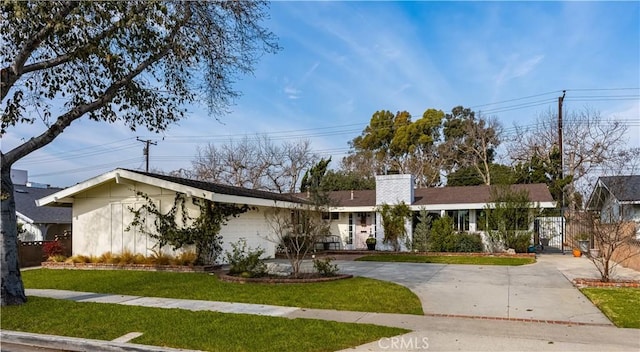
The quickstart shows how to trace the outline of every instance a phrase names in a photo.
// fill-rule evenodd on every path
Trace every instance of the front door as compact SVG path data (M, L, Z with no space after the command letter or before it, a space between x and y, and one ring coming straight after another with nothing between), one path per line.
M355 249L366 249L367 247L365 242L371 233L372 235L371 217L371 213L365 212L354 213L355 241Z

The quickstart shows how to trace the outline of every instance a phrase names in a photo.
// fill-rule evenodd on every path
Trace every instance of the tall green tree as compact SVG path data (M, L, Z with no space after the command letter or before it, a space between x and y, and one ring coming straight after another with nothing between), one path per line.
M452 172L447 175L447 186L468 186L481 185L485 184L483 179L475 166L466 166ZM531 182L520 182L518 171L511 167L504 165L493 163L489 164L489 170L492 184L497 185L503 184L526 183L533 183Z
M391 143L391 150L393 158L404 172L413 174L419 187L435 186L439 184L440 178L441 159L437 152L437 144L440 140L441 127L444 114L441 110L431 109L427 109L423 114L421 118L410 124L398 128Z
M33 124L41 119L44 127L17 147L0 152L2 189L1 204L2 230L1 277L1 305L23 304L26 300L17 259L15 205L10 169L15 162L52 142L73 122L83 117L110 123L120 121L133 130L142 126L158 133L186 115L188 104L204 99L214 117L224 113L238 94L233 88L233 83L240 75L250 73L259 56L278 51L275 35L261 25L267 16L267 4L262 1L104 1L6 1L1 4L0 30L0 94L2 117L0 137L18 125Z
M327 168L331 161L331 156L327 159L323 158L309 169L305 173L302 179L300 187L300 192L308 192L306 191L317 192L322 186L323 180L327 172Z
M361 135L350 141L351 153L342 161L344 171L354 171L371 175L384 174L390 171L396 171L402 173L410 173L414 175L419 186L432 186L440 183L440 164L436 149L436 145L440 138L441 123L444 116L442 111L434 109L427 109L421 118L412 123L410 113L405 111L399 112L394 115L389 111L378 111L373 115L369 124L363 131Z
M458 106L453 108L451 114L446 114L443 126L444 142L440 144L439 149L440 156L444 161L444 168L450 173L466 167L473 167L482 178L483 184L490 185L492 184L490 167L494 161L497 147L500 145L502 128L497 119L483 116L478 116L468 108Z
M548 185L549 190L557 204L558 207L562 207L563 193L564 188L571 183L573 178L572 175L560 176L560 153L558 147L553 147L550 151L548 155L544 155L540 149L536 153L532 154L529 160L517 164L515 169L516 183L528 184L539 183L544 183ZM574 198L581 199L580 194ZM565 207L567 204L568 199L565 199Z
M366 176L355 172L351 172L340 170L329 170L323 178L321 186L324 190L328 191L351 190L375 190L375 178L371 176Z
M380 174L384 173L390 169L397 169L397 164L393 162L393 155L391 147L396 132L401 128L411 123L411 116L407 111L398 112L394 115L391 111L385 110L375 111L371 118L369 125L366 126L361 135L354 138L350 143L351 148L357 153L361 151L367 151L372 153L374 165L372 163L373 172Z

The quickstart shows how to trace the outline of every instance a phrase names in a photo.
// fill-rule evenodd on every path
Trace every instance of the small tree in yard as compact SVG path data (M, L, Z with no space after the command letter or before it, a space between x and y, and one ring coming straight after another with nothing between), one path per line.
M383 243L388 244L390 243L395 251L400 251L400 241L407 235L406 225L406 221L412 214L408 205L402 202L394 206L383 204L378 208L381 215L384 234Z
M315 244L323 237L329 234L330 221L322 219L322 208L308 204L297 207L285 208L275 208L269 211L265 214L266 220L272 230L266 239L282 247L285 254L291 265L292 272L292 276L296 277L300 276L300 267L305 257L312 251Z
M487 232L490 251L495 252L511 248L518 252L526 252L531 240L532 233L528 231L532 218L531 204L529 201L529 195L526 190L520 191L515 190L510 186L492 186L491 204L492 202L494 207L488 206L485 209L486 218L479 221L483 221Z
M414 230L413 237L412 249L417 251L426 252L429 248L429 241L431 233L432 218L425 209L421 209L419 213L418 220L419 221Z
M625 220L624 213L615 219L608 219L607 223L602 221L599 213L590 211L586 213L587 224L590 229L591 240L594 248L598 250L598 255L594 255L588 254L588 259L594 264L600 275L602 282L608 282L614 278L616 269L620 264L640 254L640 249L634 248L638 242L635 238L636 228L637 225L632 221Z

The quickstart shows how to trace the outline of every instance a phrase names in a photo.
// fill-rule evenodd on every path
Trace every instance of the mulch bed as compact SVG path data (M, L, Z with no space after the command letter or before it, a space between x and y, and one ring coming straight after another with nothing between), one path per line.
M604 288L609 287L621 287L640 288L640 281L636 280L611 280L608 282L603 282L599 279L587 278L577 278L573 280L574 285L579 288L590 287L600 287Z
M269 284L292 283L309 283L333 281L338 280L352 278L353 275L340 274L333 276L321 276L317 274L308 274L302 277L300 277L272 276L252 278L247 278L230 275L224 272L217 272L216 274L220 280L225 282L246 283L264 283Z

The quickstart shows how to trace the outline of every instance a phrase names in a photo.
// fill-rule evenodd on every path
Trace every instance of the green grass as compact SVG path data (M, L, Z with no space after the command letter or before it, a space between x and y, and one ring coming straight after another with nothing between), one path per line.
M358 258L357 261L369 261L392 262L430 263L449 264L461 264L484 265L500 265L517 266L535 263L535 258L523 257L502 257L480 256L451 256L423 255L401 254L378 254L374 255L370 255Z
M55 270L40 269L21 272L25 288L56 289L141 296L190 299L289 306L310 308L371 312L413 314L422 315L423 311L418 297L407 288L393 283L360 277L327 282L299 284L226 283L219 280L213 275L193 273L152 272L134 271L107 271Z
M640 328L640 289L636 288L584 288L580 290L618 327L627 328Z
M153 308L96 303L80 303L71 301L34 297L30 297L27 303L21 306L1 307L2 329L104 340L111 340L131 332L143 332L142 336L132 340L133 343L189 349L216 351L333 351L359 345L382 338L406 333L408 330L365 324L360 324L304 319L292 319L239 314L229 314L210 312L198 312L173 309Z

